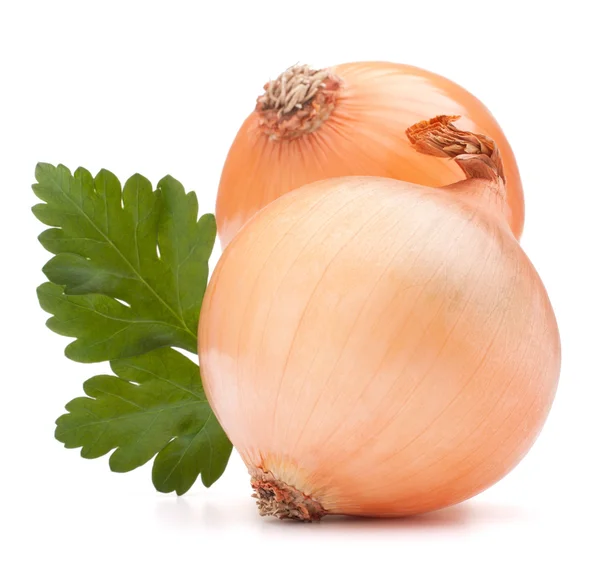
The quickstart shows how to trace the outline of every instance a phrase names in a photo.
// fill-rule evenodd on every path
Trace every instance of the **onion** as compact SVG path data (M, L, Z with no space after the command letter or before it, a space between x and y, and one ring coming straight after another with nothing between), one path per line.
M515 236L520 238L524 219L523 194L517 165L511 149L498 124L484 105L466 90L441 76L410 66L384 62L361 62L342 65L319 71L303 66L292 68L265 85L265 93L258 98L256 109L244 122L231 147L222 172L217 201L216 216L221 245L225 247L246 221L260 209L286 192L317 180L350 175L388 177L433 187L440 187L461 180L460 170L447 161L433 161L413 150L402 132L412 124L439 113L463 115L464 128L489 136L497 142L506 168L507 205L505 212Z
M383 516L409 515L437 509L462 501L489 487L513 468L531 447L546 418L556 391L560 364L560 342L555 318L542 282L507 224L502 164L494 143L486 137L458 131L447 116L411 127L407 134L415 149L426 154L452 157L469 178L439 190L384 178L351 177L321 181L286 194L254 216L226 248L211 279L202 308L199 335L202 380L212 408L249 470L261 514L312 521L328 514Z

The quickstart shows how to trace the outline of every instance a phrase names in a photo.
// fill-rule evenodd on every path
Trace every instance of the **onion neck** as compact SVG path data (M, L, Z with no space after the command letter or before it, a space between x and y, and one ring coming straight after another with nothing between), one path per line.
M444 158L452 158L464 172L466 180L443 187L477 205L483 205L494 214L502 217L506 223L506 199L505 178L501 156L495 142L487 136L457 129L453 124L461 116L439 116L420 122L405 130L407 137L417 151L424 154Z
M268 82L264 87L265 92L258 97L255 110L259 117L259 128L268 136L270 140L277 141L294 139L314 132L329 118L335 106L341 84L341 80L327 69L319 70L314 70L305 65L292 67L284 72L275 80Z
M322 505L316 500L287 484L277 479L270 473L254 467L251 471L251 482L254 492L253 497L257 499L257 505L261 516L272 516L282 519L290 519L307 522L320 520L326 513Z

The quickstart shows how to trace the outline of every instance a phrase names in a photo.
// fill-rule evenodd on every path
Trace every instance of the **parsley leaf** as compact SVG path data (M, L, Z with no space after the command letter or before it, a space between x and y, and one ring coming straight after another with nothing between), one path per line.
M36 218L51 227L38 237L43 246L55 255L42 269L50 281L38 287L38 299L43 309L51 314L46 325L56 333L76 338L66 347L65 355L78 362L110 361L114 375L97 375L84 383L85 395L66 404L67 413L58 418L55 437L69 448L80 448L83 458L97 458L112 451L108 465L116 472L130 471L154 459L152 478L157 491L185 493L201 474L202 482L208 487L222 475L233 447L208 405L196 364L170 347L179 347L196 353L198 318L208 276L208 262L217 232L213 215L198 216L198 204L194 192L186 194L181 184L167 175L153 191L150 181L136 174L122 187L115 175L103 169L95 178L81 167L73 174L63 165L38 164L34 192L44 202L33 207Z
M89 396L76 398L66 405L67 413L58 418L55 437L68 448L81 448L83 458L97 458L114 450L108 462L114 472L127 472L144 464L155 456L152 477L156 489L162 492L176 491L178 495L184 494L194 483L200 473L203 484L208 487L218 479L226 468L232 446L211 410L204 393L197 365L177 351L167 348L162 348L140 356L112 361L110 366L116 375L98 375L84 382L84 391Z
M209 213L198 220L198 201L193 191L186 194L182 185L170 176L163 178L154 191L148 180L139 175L132 176L123 187L112 173L103 170L94 178L86 169L78 168L73 175L66 167L38 164L34 192L44 202L33 207L33 212L40 221L52 227L41 234L39 240L45 248L55 255L43 269L50 282L38 287L38 298L43 309L53 315L46 323L52 331L77 339L66 348L66 356L78 362L95 362L133 356L161 347L174 346L196 352L198 318L208 276L208 262L216 235L215 217Z

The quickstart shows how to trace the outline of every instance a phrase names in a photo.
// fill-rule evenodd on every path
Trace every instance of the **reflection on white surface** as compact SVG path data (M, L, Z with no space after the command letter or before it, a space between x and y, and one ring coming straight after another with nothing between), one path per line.
M439 529L461 529L493 523L512 523L527 521L528 515L526 511L515 506L473 500L434 512L412 517L386 519L334 516L328 516L318 523L308 524L260 517L251 498L241 498L222 502L209 499L198 493L187 498L179 497L159 498L156 503L156 517L161 523L181 529L217 529L222 530L234 527L248 527L259 528L265 533L285 534L292 533L328 534L336 532L351 531L355 533L392 530L397 531L409 530L412 531Z
M188 497L158 499L156 503L156 517L162 523L184 529L191 528L224 529L241 525L253 525L255 521L260 524L261 519L256 510L252 498L240 498L238 502L223 501L209 499L204 495L199 494Z

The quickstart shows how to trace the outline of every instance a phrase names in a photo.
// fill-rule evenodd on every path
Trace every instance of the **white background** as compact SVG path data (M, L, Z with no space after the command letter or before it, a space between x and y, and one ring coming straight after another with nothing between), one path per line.
M289 2L121 2L0 1L0 224L2 319L0 511L1 561L121 561L330 560L474 561L540 561L552 554L562 561L600 562L598 541L600 394L600 276L598 57L600 53L594 1L408 2ZM236 130L252 108L264 82L297 61L319 66L372 58L408 63L441 73L472 91L491 109L510 140L519 163L526 196L526 224L522 244L544 279L558 318L563 344L563 368L556 402L541 437L523 463L500 483L468 503L419 518L392 521L326 520L317 525L297 525L260 519L254 508L244 467L235 454L224 477L208 491L198 484L183 499L154 492L148 466L124 476L109 472L106 458L88 462L53 439L54 422L68 400L80 394L83 380L106 370L106 366L74 364L62 356L67 340L44 328L45 315L36 304L35 287L44 280L40 269L49 256L35 240L43 228L28 210L36 201L30 189L36 161L86 167L95 173L104 166L123 179L138 171L155 182L169 172L198 194L203 212L212 211L222 163Z

